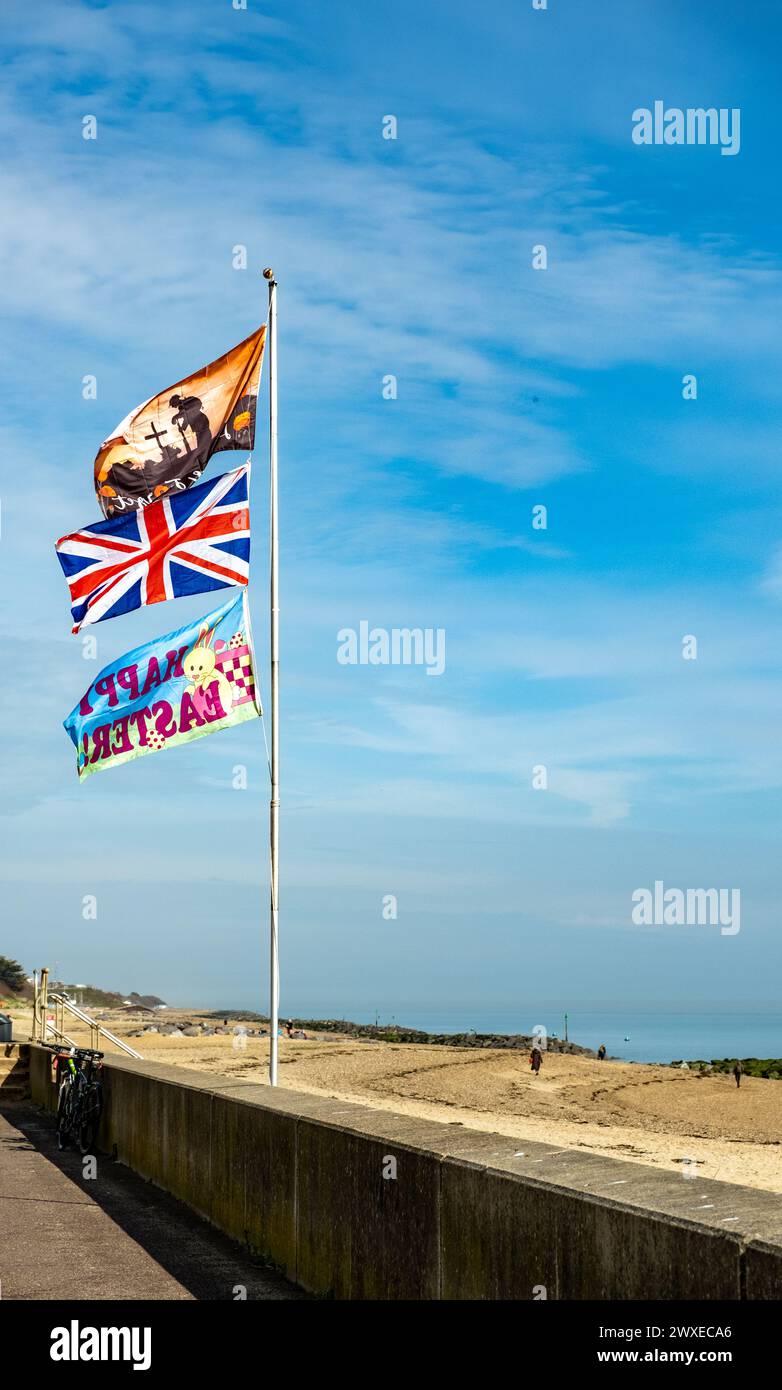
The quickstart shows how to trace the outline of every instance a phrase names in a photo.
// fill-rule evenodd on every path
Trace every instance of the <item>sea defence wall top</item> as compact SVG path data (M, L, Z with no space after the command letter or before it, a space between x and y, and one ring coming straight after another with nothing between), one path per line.
M308 1290L343 1299L768 1299L782 1296L782 1200L774 1194L454 1125L421 1120L331 1098L225 1079L172 1066L111 1056L104 1067L105 1106L99 1145L264 1257ZM48 1051L31 1046L31 1085L34 1100L53 1110L56 1100Z

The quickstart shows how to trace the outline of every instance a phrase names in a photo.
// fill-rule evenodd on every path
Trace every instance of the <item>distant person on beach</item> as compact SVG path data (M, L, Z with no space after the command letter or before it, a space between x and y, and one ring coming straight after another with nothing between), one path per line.
M598 1050L597 1055L597 1059L601 1061L605 1059L606 1055L606 1048L604 1044L601 1044Z
M732 1069L737 1088L740 1087L741 1078L743 1070L741 1063L738 1059Z
M292 1037L293 1031L293 1026L292 1019L289 1018L285 1026L286 1034L288 1038Z
M542 1062L542 1054L539 1048L536 1046L532 1048L530 1055L530 1067L536 1076L540 1069Z

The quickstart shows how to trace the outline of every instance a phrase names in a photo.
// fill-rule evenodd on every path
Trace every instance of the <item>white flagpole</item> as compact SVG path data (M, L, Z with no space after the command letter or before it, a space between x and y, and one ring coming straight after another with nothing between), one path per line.
M278 948L279 858L279 619L278 492L277 431L277 319L276 298L277 284L271 267L262 272L268 282L269 302L269 342L270 456L270 648L271 670L271 747L270 760L271 782L270 817L270 1027L269 1082L272 1087L278 1084L279 971Z

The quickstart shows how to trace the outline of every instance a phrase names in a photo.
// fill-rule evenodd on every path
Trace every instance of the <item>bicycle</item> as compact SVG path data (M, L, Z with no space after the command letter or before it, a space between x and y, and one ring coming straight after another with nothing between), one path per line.
M57 1140L59 1150L65 1150L71 1137L76 1141L82 1154L86 1155L93 1150L103 1107L103 1094L99 1075L104 1054L93 1049L73 1048L67 1050L56 1044L48 1044L56 1051L57 1077L65 1068L65 1075L59 1086L57 1117Z

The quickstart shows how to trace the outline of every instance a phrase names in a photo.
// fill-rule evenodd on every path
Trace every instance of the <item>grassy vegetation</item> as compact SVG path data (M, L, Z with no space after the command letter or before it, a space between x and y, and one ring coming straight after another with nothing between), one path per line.
M742 1074L767 1079L782 1079L782 1059L775 1059L741 1058ZM732 1073L736 1058L724 1058L707 1061L700 1059L687 1061L690 1070L715 1073ZM671 1062L672 1067L681 1067L682 1060Z
M79 986L58 981L51 981L49 988L60 993L64 993L81 1007L88 1008L113 1008L122 1007L126 999L139 1007L150 1007L164 1002L154 995L123 994L113 991L107 991L91 985Z

